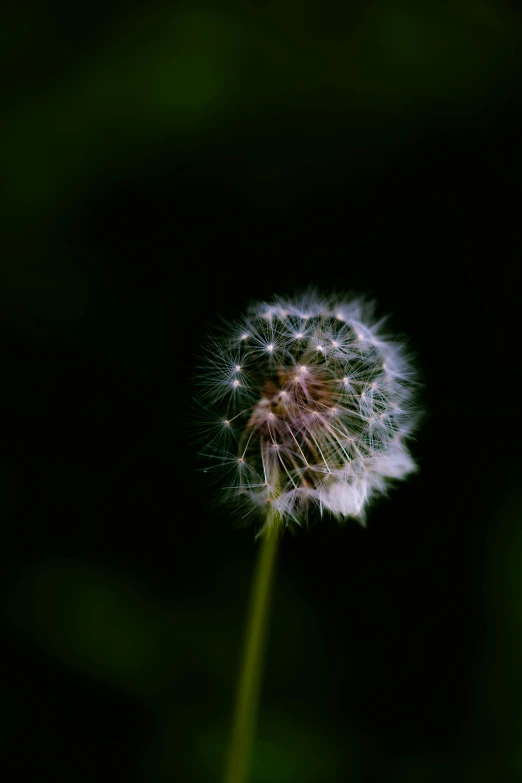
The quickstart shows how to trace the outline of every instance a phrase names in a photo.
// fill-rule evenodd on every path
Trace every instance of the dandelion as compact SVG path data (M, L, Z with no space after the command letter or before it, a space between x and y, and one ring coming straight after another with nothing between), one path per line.
M341 300L335 297L323 297L311 290L290 301L279 297L272 302L252 305L248 314L211 341L199 381L205 412L205 447L202 453L218 478L226 498L247 518L256 518L262 547L254 580L225 783L245 783L248 770L260 681L261 663L278 534L284 528L304 525L313 509L329 513L339 520L354 518L364 525L368 506L374 497L386 491L391 481L405 478L416 469L407 444L418 419L414 404L415 372L403 343L384 334L384 320L374 320L372 304L363 299Z
M253 305L247 316L211 345L200 380L207 415L214 416L218 431L203 452L211 466L224 476L222 487L228 499L248 517L256 516L261 534L269 526L303 525L314 507L339 519L352 517L365 525L367 506L377 494L385 492L391 480L404 478L416 469L406 444L416 422L413 401L415 373L402 343L383 335L383 322L373 320L372 306L363 300L337 301L308 292L295 300L276 299L273 303Z

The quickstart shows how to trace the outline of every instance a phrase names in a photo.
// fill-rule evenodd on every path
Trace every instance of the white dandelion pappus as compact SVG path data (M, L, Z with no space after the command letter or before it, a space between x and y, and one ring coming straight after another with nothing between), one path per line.
M374 321L372 304L362 299L340 301L308 292L291 301L280 298L252 306L246 316L230 327L228 333L210 341L198 385L205 400L205 415L214 422L212 438L207 439L203 454L227 477L223 490L247 513L271 507L270 519L284 525L303 522L314 505L340 519L352 516L364 525L366 505L377 493L385 493L390 480L402 479L417 469L406 444L417 420L414 403L415 371L402 344L382 334L383 321Z

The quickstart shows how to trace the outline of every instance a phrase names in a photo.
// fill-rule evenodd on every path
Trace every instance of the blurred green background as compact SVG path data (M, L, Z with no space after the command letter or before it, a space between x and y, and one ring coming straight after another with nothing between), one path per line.
M308 286L371 293L396 330L409 334L424 379L425 424L412 448L422 470L371 510L367 529L313 518L310 530L284 538L279 563L252 783L394 783L474 780L483 783L522 781L522 552L520 472L520 203L522 192L522 6L513 0L319 3L129 4L16 1L0 9L2 108L0 158L3 253L0 267L1 447L3 694L0 722L1 758L39 781L109 781L204 783L219 780L233 700L248 589L256 552L253 530L237 529L229 509L219 507L197 461L189 426L198 415L191 385L204 336L219 314L234 318L250 301Z

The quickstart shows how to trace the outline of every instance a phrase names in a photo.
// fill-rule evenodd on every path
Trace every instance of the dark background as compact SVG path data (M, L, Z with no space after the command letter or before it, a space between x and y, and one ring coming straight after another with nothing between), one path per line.
M394 330L408 335L422 375L423 425L411 447L421 471L371 508L367 529L326 519L282 540L252 783L391 783L474 780L483 783L522 781L522 551L520 471L520 265L522 9L516 2L376 2L225 5L90 3L36 5L23 0L1 8L3 104L1 147L3 247L0 276L2 589L2 698L0 736L3 763L42 781L110 781L205 783L219 780L232 704L246 602L256 551L253 529L236 529L229 510L218 505L197 460L189 426L195 415L193 378L205 335L219 317L236 318L250 302L305 288L370 293Z

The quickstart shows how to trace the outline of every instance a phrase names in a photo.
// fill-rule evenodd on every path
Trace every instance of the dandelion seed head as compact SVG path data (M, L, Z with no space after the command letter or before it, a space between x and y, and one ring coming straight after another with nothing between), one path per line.
M385 492L391 480L402 479L417 469L408 449L408 440L418 420L415 402L415 369L402 343L383 334L381 321L374 320L372 305L362 299L340 301L310 291L291 300L277 298L272 302L253 305L244 317L221 336L210 341L198 385L207 411L216 409L215 421L221 421L222 441L216 433L203 453L217 468L225 493L247 516L260 511L260 520L267 502L273 503L271 519L284 525L305 523L313 507L341 519L352 517L364 524L366 508L375 495Z

